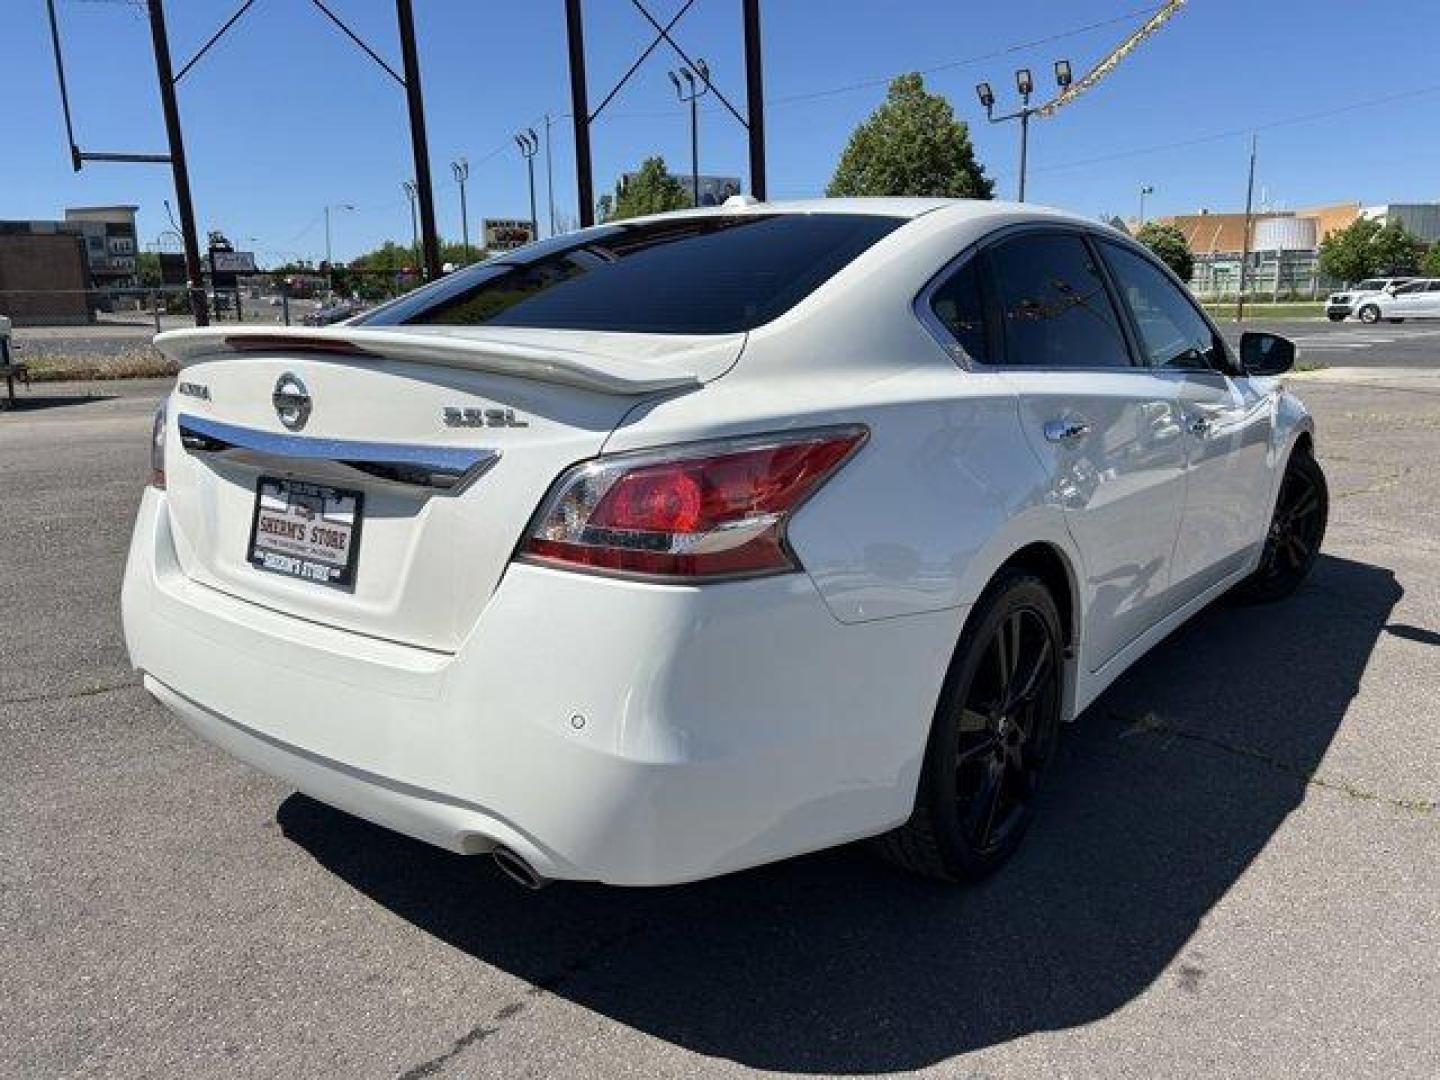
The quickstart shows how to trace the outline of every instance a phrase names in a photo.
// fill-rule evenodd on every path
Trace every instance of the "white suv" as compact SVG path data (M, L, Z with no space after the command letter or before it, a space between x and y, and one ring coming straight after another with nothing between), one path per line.
M1356 314L1362 322L1373 324L1383 319L1397 324L1408 318L1440 318L1440 279L1412 279L1404 283L1379 293L1358 298L1356 302Z
M1353 287L1344 291L1332 294L1327 298L1325 312L1330 321L1342 321L1355 313L1362 298L1389 290L1408 282L1409 278L1397 277L1395 278L1375 278L1362 280Z
M987 873L1021 841L1060 727L1178 625L1230 589L1270 600L1297 588L1317 557L1328 506L1308 412L1279 383L1295 348L1277 335L1246 333L1237 357L1174 275L1128 236L1073 215L1001 202L879 199L717 208L614 223L541 242L453 274L344 326L320 329L227 327L163 333L156 342L182 372L154 427L153 479L141 502L122 593L126 641L147 689L203 737L327 803L460 853L490 853L508 874L532 886L554 877L652 885L697 879L869 836L910 869L952 881Z

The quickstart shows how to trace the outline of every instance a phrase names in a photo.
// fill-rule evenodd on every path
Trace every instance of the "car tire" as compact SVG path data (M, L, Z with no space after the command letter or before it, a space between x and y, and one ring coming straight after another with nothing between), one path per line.
M1026 571L1011 568L995 578L971 613L942 688L930 733L913 813L906 824L877 840L881 855L911 873L948 882L976 881L994 871L1016 850L1032 819L1034 795L1058 738L1063 679L1063 637L1057 605L1043 581Z
M1378 322L1380 318L1380 312L1377 306L1369 304L1361 307L1357 313L1359 319L1366 324L1374 324Z
M1292 454L1282 481L1259 565L1234 591L1235 599L1245 603L1266 603L1280 600L1294 592L1309 574L1319 554L1328 521L1328 487L1323 470L1308 450L1298 447Z
M1327 318L1332 322L1343 322L1346 316L1340 313L1328 313Z

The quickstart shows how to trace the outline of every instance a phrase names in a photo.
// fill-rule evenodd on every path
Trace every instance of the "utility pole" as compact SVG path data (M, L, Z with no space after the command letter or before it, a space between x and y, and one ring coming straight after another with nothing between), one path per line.
M1255 171L1258 136L1252 133L1244 228L1244 234L1242 242L1242 262L1240 270L1239 291L1237 302L1236 323L1243 322L1249 257L1250 251Z
M680 101L689 105L692 160L692 206L700 207L700 196L698 154L698 99L706 94L710 88L709 70L703 59L696 58L693 72L689 66L682 66L678 73L672 70L667 73Z
M986 110L987 119L994 124L1018 119L1020 123L1020 135L1018 201L1024 203L1026 196L1026 186L1028 162L1028 128L1031 115L1043 110L1046 106L1031 106L1030 102L1034 89L1033 77L1029 68L1021 68L1015 72L1017 90L1021 97L1021 108L1011 113L999 116L994 115L995 96L988 81L978 84L976 90L980 103ZM1057 84L1063 92L1073 81L1071 65L1068 60L1060 59L1053 64Z
M571 88L572 118L574 129L579 224L582 228L594 225L594 202L590 134L590 116L586 83L585 56L581 0L566 0L567 42Z
M539 140L533 128L528 128L513 137L527 166L529 185L531 236L532 243L538 239L538 228L536 203L534 167L534 158L539 148Z
M1154 190L1154 185L1144 184L1139 187L1139 224L1142 228L1145 224L1145 200L1147 195L1153 194Z
M462 223L462 244L464 260L468 266L470 260L470 246L468 230L468 216L466 187L469 175L469 169L468 160L463 157L451 163L452 172L459 188Z
M547 194L549 225L549 234L552 238L556 233L556 222L554 202L553 169L553 158L551 140L551 117L547 112L544 117L545 127L545 143Z
M746 123L749 145L751 195L763 202L766 198L766 167L761 36L759 16L759 0L743 0L742 9L747 92L747 112Z
M418 195L417 185L412 181L402 181L402 187L409 201L412 226L412 254L416 261L417 274L422 274L420 263L420 252L419 229L416 204Z
M326 265L327 269L327 289L333 290L333 266L331 222L331 211L335 209L352 211L356 208L350 204L332 204L324 207L325 224Z
M177 101L168 37L162 0L150 0L148 5L158 81L169 147L185 254L188 293L196 326L209 326L209 314L203 276L196 223Z
M433 188L425 123L423 98L414 25L412 0L396 0L397 16L405 77L404 81L410 122L423 245L423 261L425 278L436 281L441 275L440 254L433 199Z

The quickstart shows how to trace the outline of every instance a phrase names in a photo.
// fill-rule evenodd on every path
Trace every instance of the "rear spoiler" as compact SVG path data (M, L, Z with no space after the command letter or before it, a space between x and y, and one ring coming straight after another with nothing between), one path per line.
M631 395L701 386L702 376L671 359L663 366L605 354L554 346L538 346L439 333L356 327L312 328L214 327L163 332L154 338L155 347L181 367L234 354L303 355L308 358L383 359L415 362L488 372L619 395Z

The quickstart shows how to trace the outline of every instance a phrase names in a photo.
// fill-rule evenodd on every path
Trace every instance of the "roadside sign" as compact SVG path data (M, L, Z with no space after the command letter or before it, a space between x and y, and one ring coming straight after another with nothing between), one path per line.
M516 219L483 219L483 240L485 248L492 251L512 250L532 242L535 238L529 221Z

